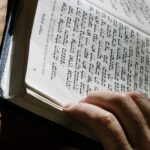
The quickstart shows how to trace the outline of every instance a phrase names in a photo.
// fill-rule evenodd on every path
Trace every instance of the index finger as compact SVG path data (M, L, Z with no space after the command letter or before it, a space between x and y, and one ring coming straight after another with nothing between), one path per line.
M65 108L64 111L71 116L74 117L83 123L87 126L93 129L93 130L97 136L98 140L103 144L106 149L113 150L120 149L122 150L131 149L131 148L126 137L122 128L118 121L113 114L97 106L86 103L84 103L80 102L82 103L77 103L70 106L68 107L70 108Z

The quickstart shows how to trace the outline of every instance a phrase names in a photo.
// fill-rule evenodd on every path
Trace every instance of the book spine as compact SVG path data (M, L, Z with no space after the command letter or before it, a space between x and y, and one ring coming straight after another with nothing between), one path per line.
M7 60L8 56L10 43L13 30L15 17L16 8L17 4L16 6L16 0L12 0L12 1L8 3L7 19L4 33L1 47L0 48L0 97L3 97L3 90L1 86L3 76Z

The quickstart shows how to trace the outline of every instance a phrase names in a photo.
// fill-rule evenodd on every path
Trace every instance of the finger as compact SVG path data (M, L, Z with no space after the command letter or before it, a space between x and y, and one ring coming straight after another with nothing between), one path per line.
M85 101L88 103L93 104L97 106L101 107L113 113L117 118L121 124L123 128L126 133L129 140L133 146L138 147L142 146L144 144L149 144L149 129L145 119L143 115L138 107L129 95L125 93L109 92L101 91L103 92L97 92L88 96ZM140 138L139 136L140 134Z
M143 94L142 93L132 92L127 93L129 94L140 109L142 112L146 120L149 127L150 129L150 99Z
M71 116L74 117L85 124L87 126L93 129L93 130L97 136L98 140L103 144L105 148L111 150L122 149L122 150L131 148L123 131L119 123L115 117L114 116L114 115L107 111L103 109L93 105L85 103L78 103L73 105L68 108L65 108L64 111Z

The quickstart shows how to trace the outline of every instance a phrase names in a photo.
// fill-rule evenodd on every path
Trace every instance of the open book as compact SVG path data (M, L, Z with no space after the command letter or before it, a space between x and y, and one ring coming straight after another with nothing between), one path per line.
M33 27L32 36L31 36L26 80L27 88L32 91L61 106L71 102L79 101L89 93L89 92L101 90L124 91L140 91L150 95L150 40L149 36L150 30L150 11L147 3L141 3L144 1L138 1L135 6L134 2L118 1L117 3L110 1L105 1L67 0L39 0ZM105 11L105 9L110 11L111 15Z
M22 4L17 17L13 36L11 37L8 56L4 74L2 79L1 86L3 93L3 97L18 105L43 117L61 124L65 126L70 127L83 134L84 130L80 128L77 124L71 124L67 117L61 112L63 106L68 103L78 101L87 96L90 92L102 90L121 91L138 91L150 96L150 0L144 0L129 1L125 0L42 0L25 0Z

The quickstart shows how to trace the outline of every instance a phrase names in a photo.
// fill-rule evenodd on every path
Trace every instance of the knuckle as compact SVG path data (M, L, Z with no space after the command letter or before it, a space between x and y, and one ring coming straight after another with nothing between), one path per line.
M98 96L94 93L89 93L86 98L85 101L88 102L92 102L93 100L98 98Z
M129 103L129 102L131 98L128 93L122 93L116 96L116 97L112 99L112 102L117 104L118 106L118 104Z
M130 99L130 97L128 93L121 93L120 96L121 101L122 100L126 100L125 101L129 99Z
M148 98L144 93L140 92L134 92L134 93L130 95L132 95L136 98L144 99Z
M140 99L141 100L147 99L146 95L143 93L136 93L136 95L135 93L136 97Z
M93 93L89 93L86 99L88 100L93 98L94 96L94 94Z
M145 102L150 103L150 101L149 97L145 94L141 92L135 92L133 96L133 99L140 101L147 101Z
M106 127L107 128L111 127L114 123L115 121L115 116L114 118L113 114L109 113L108 114L102 117L101 120L102 125Z

